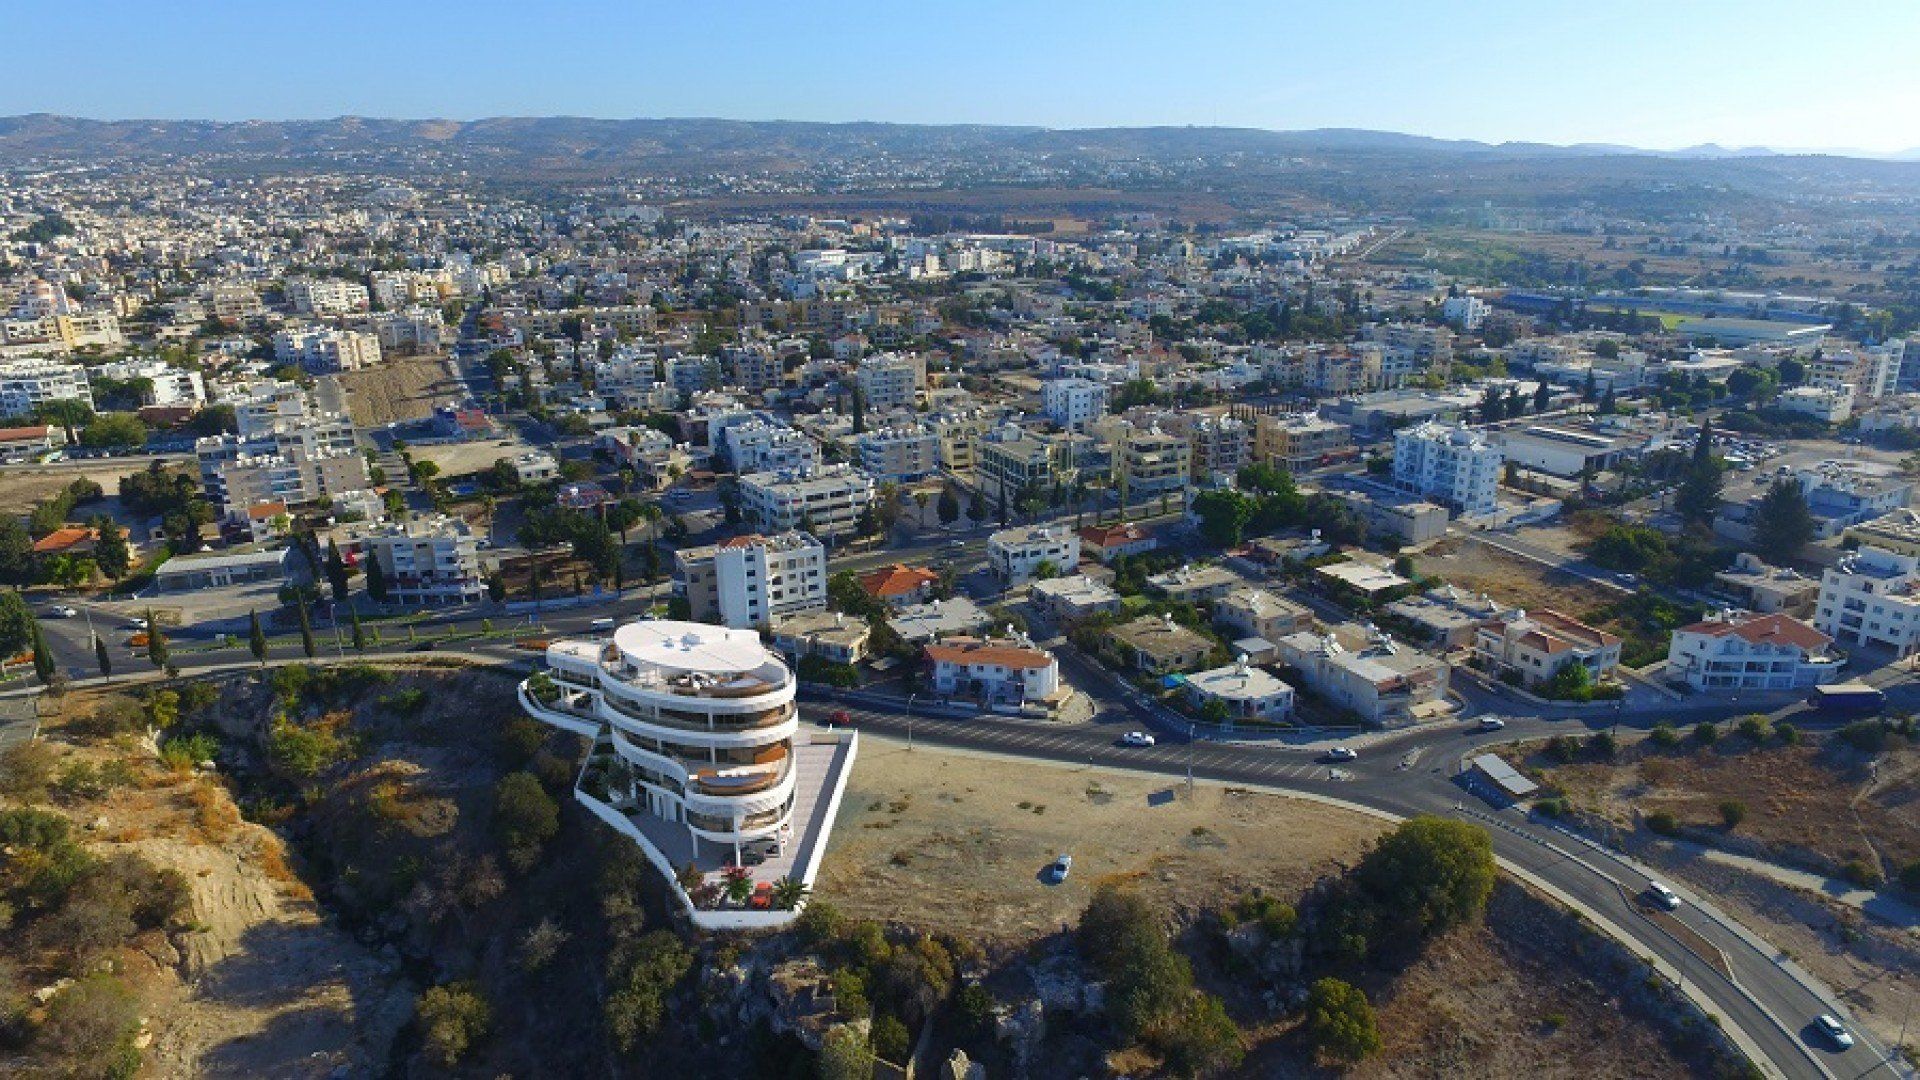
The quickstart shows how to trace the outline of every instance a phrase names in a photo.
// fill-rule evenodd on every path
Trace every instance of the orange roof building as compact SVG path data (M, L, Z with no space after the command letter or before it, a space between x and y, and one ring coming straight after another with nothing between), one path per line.
M869 596L894 606L903 606L923 601L940 579L939 573L928 568L896 564L859 575L858 581L860 586Z
M1830 651L1834 639L1810 625L1783 614L1723 613L1673 631L1664 677L1702 692L1748 690L1795 690L1837 680L1845 658Z
M68 526L57 529L34 543L32 549L35 556L48 556L83 552L91 550L99 538L99 530L89 527Z
M1006 702L1016 704L1057 698L1061 689L1057 659L1025 638L1006 640L955 637L924 647L934 689L941 694L973 697L987 703Z

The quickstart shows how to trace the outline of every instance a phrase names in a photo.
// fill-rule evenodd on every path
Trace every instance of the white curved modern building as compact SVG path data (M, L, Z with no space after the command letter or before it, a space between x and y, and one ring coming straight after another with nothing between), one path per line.
M595 758L622 762L626 767L599 774L616 776L608 800L626 811L668 865L690 851L692 862L744 862L743 855L783 855L792 838L796 788L796 681L782 660L763 645L756 631L688 622L644 619L618 628L609 639L557 641L546 652L552 691L536 677L520 684L520 704L536 719L595 739Z

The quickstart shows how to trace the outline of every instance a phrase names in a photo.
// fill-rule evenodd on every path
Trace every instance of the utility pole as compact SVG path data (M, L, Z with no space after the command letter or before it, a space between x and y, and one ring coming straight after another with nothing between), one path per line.
M1196 735L1196 724L1189 722L1189 738L1187 756L1187 785L1189 789L1189 797L1192 798L1194 787L1194 765L1193 758Z

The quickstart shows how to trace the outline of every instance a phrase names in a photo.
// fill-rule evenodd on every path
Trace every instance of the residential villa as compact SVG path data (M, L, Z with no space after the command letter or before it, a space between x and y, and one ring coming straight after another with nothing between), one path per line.
M558 640L546 650L547 669L519 685L519 704L536 719L594 740L575 794L584 807L634 841L674 887L695 923L710 929L770 927L792 920L793 912L705 910L675 879L688 863L708 875L753 861L752 876L768 889L781 878L812 882L858 742L854 734L804 732L795 703L796 681L785 663L763 645L757 632L682 621L643 620L625 624L607 638Z
M1223 704L1229 721L1254 720L1282 720L1292 711L1295 694L1294 688L1267 671L1251 665L1247 657L1243 656L1231 664L1186 676L1184 689L1189 701L1204 711L1209 703L1217 701Z
M1697 691L1729 690L1794 690L1837 680L1845 660L1831 651L1833 639L1801 621L1785 615L1720 612L1698 623L1676 629L1671 638L1666 670L1667 681L1684 684Z
M1482 624L1475 632L1474 651L1490 670L1502 676L1515 675L1532 687L1555 678L1567 665L1577 663L1586 666L1590 682L1598 683L1611 674L1619 662L1621 638L1549 609L1530 614L1521 609Z
M957 636L924 647L933 689L938 693L976 695L985 702L1021 703L1055 698L1061 688L1058 663L1052 655L1022 636L1014 639L979 639Z

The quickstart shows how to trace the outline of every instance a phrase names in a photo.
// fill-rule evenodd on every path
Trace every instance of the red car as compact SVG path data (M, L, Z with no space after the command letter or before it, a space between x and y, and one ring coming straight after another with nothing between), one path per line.
M828 727L834 727L851 725L852 719L850 715L845 709L832 711L827 720Z

